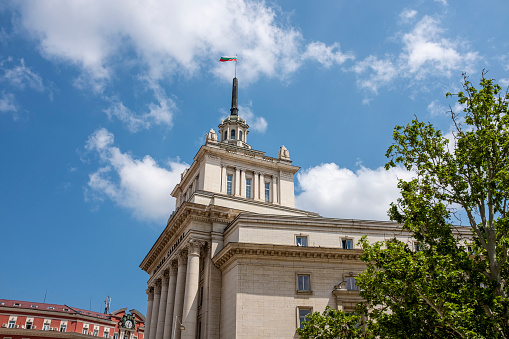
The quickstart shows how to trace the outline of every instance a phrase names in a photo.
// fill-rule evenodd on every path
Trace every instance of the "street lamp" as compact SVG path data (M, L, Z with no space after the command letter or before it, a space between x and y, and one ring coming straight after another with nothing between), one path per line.
M177 321L180 325L180 331L185 330L185 328L178 318L178 316L176 316L174 317L173 328L172 335L172 339L175 339L176 329L176 327Z

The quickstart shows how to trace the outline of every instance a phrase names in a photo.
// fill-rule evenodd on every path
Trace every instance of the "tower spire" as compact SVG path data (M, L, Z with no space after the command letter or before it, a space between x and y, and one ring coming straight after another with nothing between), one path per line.
M232 98L232 103L230 111L232 116L238 116L238 80L236 77L233 79Z

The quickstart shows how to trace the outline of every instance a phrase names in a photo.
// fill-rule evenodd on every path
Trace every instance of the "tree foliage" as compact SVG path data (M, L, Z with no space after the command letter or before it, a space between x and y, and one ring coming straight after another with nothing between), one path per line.
M357 314L363 315L365 335L388 338L509 338L509 305L507 281L509 267L507 262L509 218L508 214L509 182L509 117L507 113L509 96L483 72L479 88L475 88L464 74L463 91L456 94L447 93L447 97L456 96L462 109L459 113L450 109L453 131L446 136L432 125L415 119L405 126L396 126L393 135L394 142L385 153L389 160L385 169L399 165L414 173L414 178L409 181L400 180L398 186L402 196L392 204L389 213L391 220L398 222L419 242L420 250L416 252L406 244L395 239L370 244L367 238L360 240L364 251L362 259L368 267L359 277L357 283L366 302L358 305ZM330 337L310 334L309 338L328 338ZM459 221L468 226L454 226Z
M349 339L368 338L366 332L362 330L361 323L361 316L350 314L327 307L323 313L315 312L307 317L307 321L303 322L303 329L296 329L302 339L317 338L327 339L342 338Z

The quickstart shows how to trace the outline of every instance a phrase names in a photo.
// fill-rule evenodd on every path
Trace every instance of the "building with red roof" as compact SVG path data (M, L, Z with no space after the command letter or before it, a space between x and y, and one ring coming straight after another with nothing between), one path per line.
M0 299L0 339L62 338L88 338L92 336L111 339L144 339L144 328L145 318L142 313L134 309L128 311L124 308L107 314L81 309L66 305Z

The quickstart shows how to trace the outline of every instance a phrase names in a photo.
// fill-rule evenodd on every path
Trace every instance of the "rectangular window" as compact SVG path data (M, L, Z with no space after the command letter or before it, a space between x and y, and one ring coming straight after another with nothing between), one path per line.
M93 332L93 336L98 336L98 329L94 329Z
M307 247L308 245L308 241L307 236L297 236L296 239L296 245L300 247Z
M306 316L310 315L312 313L312 309L310 308L303 308L299 307L298 310L298 326L302 329L304 325L304 322L308 320L307 319Z
M60 332L66 332L66 325L64 324L63 323L60 327Z
M88 328L85 327L84 329L83 327L82 334L88 334Z
M422 249L422 247L420 243L416 242L414 244L414 251L417 252L421 251Z
M251 198L251 185L252 179L248 178L246 180L246 198Z
M360 288L356 285L356 281L355 277L346 277L346 289L350 291L358 291L359 289Z
M109 332L105 331L103 335L104 338L108 338L109 336Z
M353 240L351 239L342 239L342 248L345 249L353 249Z
M231 174L227 174L227 194L232 195L232 187L233 175Z
M266 202L270 202L270 184L269 182L265 182L265 200Z
M310 275L308 274L301 274L297 275L298 284L298 288L297 289L299 292L304 291L310 291Z
M8 328L15 328L15 325L16 321L14 320L10 320L8 326Z
M31 321L27 321L26 324L26 329L31 329L33 324Z
M118 339L118 333L114 333L114 339Z
M43 330L48 331L50 328L50 324L49 323L45 323L44 325L43 323Z

